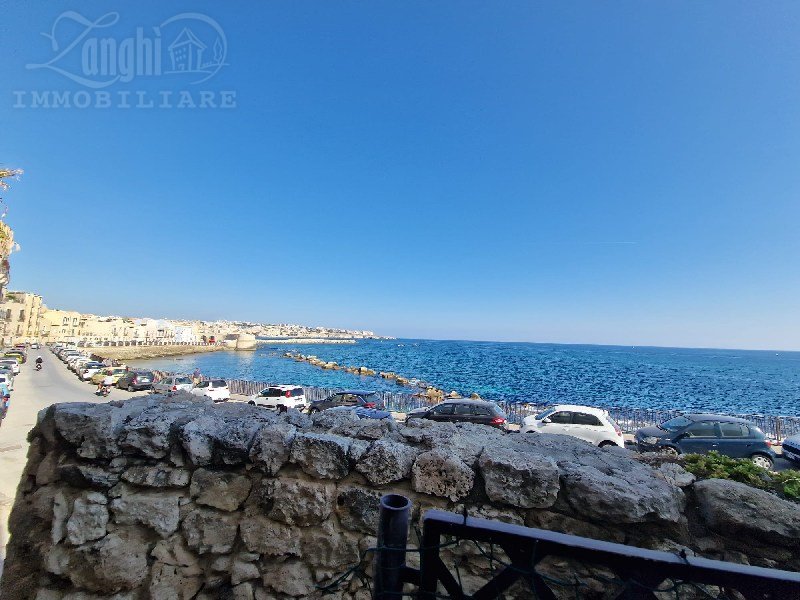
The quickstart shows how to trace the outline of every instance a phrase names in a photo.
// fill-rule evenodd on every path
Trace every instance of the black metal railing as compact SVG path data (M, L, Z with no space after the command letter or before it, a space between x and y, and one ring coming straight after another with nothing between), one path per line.
M758 567L645 549L436 510L428 510L422 520L422 540L417 550L406 550L407 525L411 504L406 498L392 494L381 499L378 537L378 544L375 550L373 600L385 600L407 597L429 600L440 598L486 600L504 597L514 585L512 596L554 600L568 592L569 598L585 598L600 587L613 598L631 600L655 600L665 594L686 597L682 592L698 592L702 598L708 589L703 586L714 586L719 593L711 597L727 600L787 600L800 598L800 573ZM479 551L470 555L487 559L490 566L485 582L478 590L465 591L458 572L454 573L442 557L444 552L453 552L454 544L473 543ZM419 570L407 567L404 558L409 551L419 552ZM409 593L409 587L417 587L416 593Z

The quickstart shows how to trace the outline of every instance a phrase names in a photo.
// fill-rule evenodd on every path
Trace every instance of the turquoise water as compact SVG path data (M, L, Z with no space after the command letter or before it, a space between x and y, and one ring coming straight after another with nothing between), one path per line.
M407 377L415 377L447 390L455 389L463 394L477 392L484 398L543 403L566 402L596 405L794 415L800 414L800 352L782 352L543 344L416 340L365 340L353 345L264 345L254 352L222 352L131 363L152 368L190 373L197 367L206 375L333 388L353 387L399 391L408 390L381 378L361 377L338 371L329 371L281 357L289 349L343 365L366 366L379 371L394 371Z

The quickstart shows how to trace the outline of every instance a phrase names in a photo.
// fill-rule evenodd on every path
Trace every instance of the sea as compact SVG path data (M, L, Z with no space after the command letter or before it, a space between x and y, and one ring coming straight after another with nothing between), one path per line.
M284 357L285 352L297 352L348 366L365 366L378 371L392 371L408 378L417 378L447 391L454 390L465 396L475 392L483 398L536 404L571 403L607 407L627 407L735 413L800 416L800 352L698 349L468 341L399 339L391 340L360 340L354 344L291 344L261 343L255 352L228 351L131 362L132 366L191 374L196 368L208 376L330 388L413 391L378 377L363 377L340 371L326 370Z

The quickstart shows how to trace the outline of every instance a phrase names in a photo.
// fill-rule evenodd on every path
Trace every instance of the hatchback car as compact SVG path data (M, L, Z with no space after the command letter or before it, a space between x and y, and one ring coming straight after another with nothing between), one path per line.
M19 362L14 358L2 358L0 361L0 365L4 365L10 367L14 375L19 374L20 370Z
M782 457L796 464L800 463L800 434L796 434L785 438L782 443Z
M776 456L763 432L753 424L741 418L710 414L688 414L675 417L658 426L639 429L635 437L637 446L640 451L660 452L675 455L685 453L706 453L712 451L734 458L749 458L757 465L768 469L772 468Z
M182 390L191 391L193 387L191 377L180 375L175 376L168 376L156 382L152 385L152 391L159 393L167 393Z
M333 394L322 400L312 401L309 407L309 413L316 412L327 409L340 406L359 407L377 409L384 409L381 400L377 393L373 391L352 390L348 390Z
M154 374L149 371L129 371L117 380L116 385L119 389L125 389L130 392L132 392L151 388L154 380Z
M483 400L454 399L445 401L432 407L426 407L413 410L407 414L406 423L413 419L421 418L445 422L467 422L487 425L505 430L508 422L506 415L495 402Z
M568 435L582 439L594 445L602 447L614 445L624 448L624 440L622 431L618 424L610 417L608 411L592 407L576 405L556 405L538 414L525 417L520 432L525 433L547 433Z
M200 381L190 390L193 395L209 397L215 402L222 402L230 399L230 392L226 381L222 379L214 379L212 380Z
M17 363L23 364L26 362L27 358L25 353L21 351L15 350L9 350L4 353L3 357L15 359L19 362Z
M291 408L303 411L307 405L305 393L302 387L289 385L276 385L265 388L255 395L250 397L248 401L249 404L277 410Z
M125 367L108 367L100 370L91 377L91 382L96 385L99 385L107 375L111 376L113 380L112 385L114 385L127 371Z
M105 368L105 367L102 363L94 361L95 362L89 362L84 364L82 368L79 369L78 374L79 378L83 380L89 380L99 371Z

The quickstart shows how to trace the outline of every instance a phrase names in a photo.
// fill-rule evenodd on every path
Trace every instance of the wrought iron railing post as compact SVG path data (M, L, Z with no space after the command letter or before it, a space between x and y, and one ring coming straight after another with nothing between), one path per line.
M405 558L411 502L407 497L397 494L387 494L382 497L380 501L377 547L374 566L374 579L373 600L381 600L398 599L402 597L403 579L405 572Z

